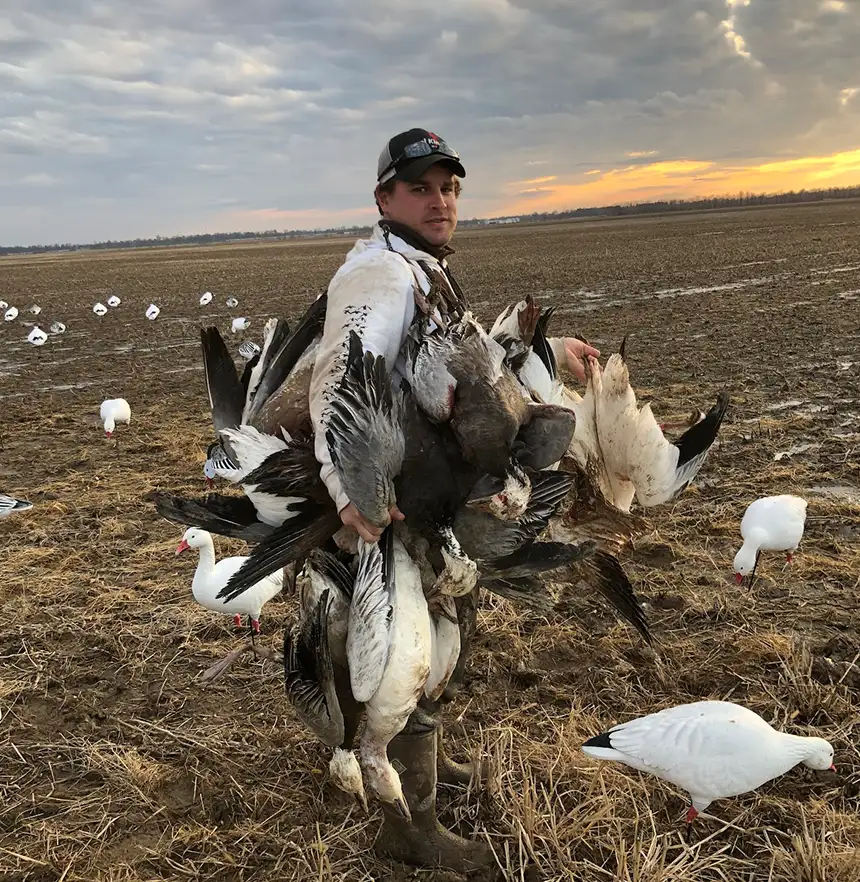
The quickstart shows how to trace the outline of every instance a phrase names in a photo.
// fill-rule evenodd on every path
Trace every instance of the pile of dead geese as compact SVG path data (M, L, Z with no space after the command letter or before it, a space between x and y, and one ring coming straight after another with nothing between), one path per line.
M444 689L460 658L462 611L484 589L543 614L550 615L558 602L550 581L593 588L649 643L651 637L644 612L615 554L632 532L631 502L653 507L672 500L694 479L716 437L729 400L726 393L674 442L666 437L647 406L638 408L621 348L603 367L589 358L584 396L564 386L557 369L564 343L546 336L552 309L540 309L531 298L506 309L489 333L466 311L431 329L422 313L407 339L405 369L396 375L352 334L343 379L333 393L325 443L345 493L366 519L384 532L376 543L348 537L320 473L308 403L310 382L328 304L323 294L293 328L278 318L266 323L262 347L244 350L241 376L217 327L201 329L206 385L216 434L203 469L208 479L236 484L244 495L214 493L190 499L159 490L152 498L160 515L191 528L179 547L202 549L194 596L207 606L233 616L250 615L255 632L262 604L284 583L297 589L300 612L285 636L283 656L287 693L299 717L333 753L329 767L336 784L366 804L365 785L380 799L408 813L397 771L388 760L387 748L424 696L434 701ZM244 540L253 546L249 556L215 564L210 533ZM354 716L358 707L365 724L356 749ZM219 677L238 652L208 672ZM389 512L396 504L406 520L390 522ZM254 641L242 645L263 655L267 651Z

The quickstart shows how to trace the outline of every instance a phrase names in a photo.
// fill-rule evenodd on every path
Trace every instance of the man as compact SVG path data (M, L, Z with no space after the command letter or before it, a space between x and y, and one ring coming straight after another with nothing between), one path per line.
M392 137L379 154L375 200L381 216L369 239L357 242L330 283L324 331L310 387L310 409L315 431L315 454L321 465L321 476L337 506L343 524L354 528L369 543L379 539L382 530L367 521L344 494L330 457L326 440L327 404L345 369L350 330L358 334L366 351L385 356L386 365L392 365L395 378L403 375L403 345L418 308L438 311L440 305L426 301L431 291L442 291L444 301L464 303L462 294L445 261L454 250L448 247L457 225L457 201L465 171L458 154L433 132L415 128ZM598 350L573 338L551 340L557 352L565 351L568 368L583 381L582 356L599 356ZM389 514L393 520L403 520L403 514L394 506Z

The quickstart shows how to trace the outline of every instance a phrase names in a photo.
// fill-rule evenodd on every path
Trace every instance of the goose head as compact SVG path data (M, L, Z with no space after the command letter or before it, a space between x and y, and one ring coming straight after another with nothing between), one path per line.
M737 583L741 584L743 578L750 574L755 567L758 554L758 550L755 546L745 543L738 551L735 556L733 563L733 567Z
M366 813L368 812L368 804L360 766L355 753L338 747L334 751L333 755L329 763L329 770L332 780L339 789L353 796Z
M833 762L834 750L831 744L825 739L818 737L809 737L805 739L807 746L807 755L802 761L803 765L809 768L817 770L836 770Z
M404 795L399 775L389 761L385 758L365 757L365 769L369 782L380 799L392 806L402 818L411 823L411 813Z
M175 554L178 555L184 551L193 548L199 548L203 547L211 542L211 537L208 532L199 528L190 527L185 533L176 550Z

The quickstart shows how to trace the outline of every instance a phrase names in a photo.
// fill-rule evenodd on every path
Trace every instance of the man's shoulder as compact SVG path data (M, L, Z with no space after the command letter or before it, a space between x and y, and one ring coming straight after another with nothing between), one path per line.
M409 262L403 255L391 250L380 248L366 248L358 252L351 252L338 270L333 279L332 284L344 282L353 277L365 277L369 275L377 276L382 280L388 280L394 283L411 284L413 280L413 271Z

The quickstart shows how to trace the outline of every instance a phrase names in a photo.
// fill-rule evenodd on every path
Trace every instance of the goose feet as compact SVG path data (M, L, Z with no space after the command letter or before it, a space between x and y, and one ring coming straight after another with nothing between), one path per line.
M388 756L399 772L404 794L410 809L412 822L408 823L389 804L383 804L383 824L376 841L375 850L380 856L417 866L443 868L462 873L467 873L490 865L492 861L491 850L485 844L465 839L442 827L436 816L437 757L438 728L427 731L402 733L393 739L388 746Z
M443 731L440 726L438 733L437 768L437 777L440 784L468 786L482 782L481 769L480 764L473 762L460 763L450 758L445 751L442 737Z

